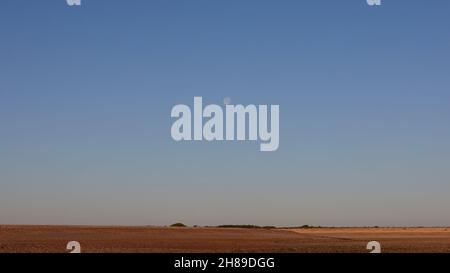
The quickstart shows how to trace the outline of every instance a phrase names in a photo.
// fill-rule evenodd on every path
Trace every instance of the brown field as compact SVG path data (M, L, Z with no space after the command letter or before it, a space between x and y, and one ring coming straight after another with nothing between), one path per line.
M160 253L233 253L238 252L251 253L256 252L263 253L267 252L288 253L329 253L346 252L367 253L366 246L369 241L380 241L384 253L397 252L450 252L450 228L322 228L300 229L257 229L213 228L178 228L156 227L106 227L84 226L9 226L0 226L0 252L6 253L25 252L41 252L62 253L66 252L66 244L70 241L80 241L82 252L105 252L120 253L127 252Z

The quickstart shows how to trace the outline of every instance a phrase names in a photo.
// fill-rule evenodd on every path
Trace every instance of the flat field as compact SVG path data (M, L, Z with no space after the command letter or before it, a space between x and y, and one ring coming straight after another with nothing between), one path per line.
M0 230L0 252L13 253L61 253L68 252L65 247L69 241L78 241L81 245L81 252L94 253L100 252L113 253L126 253L130 252L149 253L254 253L276 252L284 253L367 253L366 245L370 241L377 241L381 243L382 253L413 253L422 252L429 253L450 252L450 228L319 228L297 229L250 229L228 228L180 228L158 227L124 227L116 226L112 227L88 226L25 226L1 225Z

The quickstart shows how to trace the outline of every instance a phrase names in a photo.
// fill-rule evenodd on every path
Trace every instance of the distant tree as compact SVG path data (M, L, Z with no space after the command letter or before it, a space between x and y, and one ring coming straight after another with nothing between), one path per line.
M174 224L173 224L169 227L186 227L186 225L182 223L176 223Z

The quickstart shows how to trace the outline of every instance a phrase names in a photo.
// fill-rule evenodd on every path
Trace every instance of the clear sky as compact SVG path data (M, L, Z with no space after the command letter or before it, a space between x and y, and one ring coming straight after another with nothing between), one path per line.
M364 0L323 1L225 0L166 1L82 0L82 7L68 7L64 0L39 1L3 0L0 5L0 224L91 224L164 225L176 222L201 225L231 224L364 226L369 225L450 225L450 0L384 0L382 7L369 7ZM194 96L203 96L204 103L220 103L229 96L234 104L280 104L280 148L277 152L261 153L257 142L174 142L170 134L172 106L180 103L192 105Z

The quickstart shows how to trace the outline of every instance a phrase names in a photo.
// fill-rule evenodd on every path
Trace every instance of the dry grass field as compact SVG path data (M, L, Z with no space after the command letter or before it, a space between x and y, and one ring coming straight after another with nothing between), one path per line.
M81 245L81 251L89 253L103 252L112 253L136 252L147 253L229 253L238 252L251 253L255 252L304 253L367 253L366 246L369 241L380 241L383 253L450 252L450 229L444 228L322 228L300 229L249 229L227 228L179 228L157 227L107 227L85 226L5 226L0 226L0 252L7 253L41 253L45 252L58 253L67 252L66 246L69 241L78 241Z

